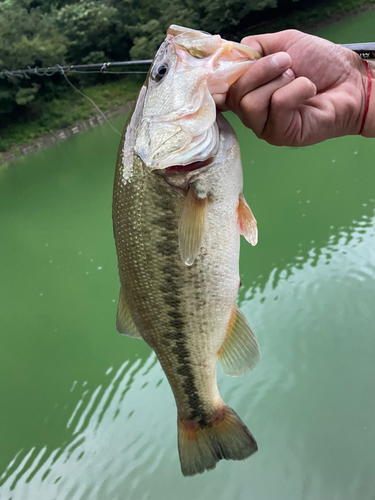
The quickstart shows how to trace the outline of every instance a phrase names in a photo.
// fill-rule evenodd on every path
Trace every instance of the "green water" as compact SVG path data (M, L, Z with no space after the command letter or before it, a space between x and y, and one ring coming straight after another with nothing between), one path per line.
M155 356L143 342L119 336L114 328L119 286L111 223L111 194L118 137L105 125L21 160L0 171L0 244L1 266L0 297L0 500L186 500L195 499L276 500L375 500L375 216L375 141L353 136L298 150L271 147L259 141L232 116L240 140L244 169L245 195L259 223L259 244L254 248L242 241L240 266L242 286L238 300L258 337L263 358L254 372L240 378L228 378L218 370L220 394L241 416L258 440L259 452L245 462L220 462L214 471L192 478L181 477L176 444L176 412L172 394ZM324 31L324 36L343 42L372 40L362 30L371 14L345 22L345 33L338 25ZM114 124L121 129L125 118L117 118Z

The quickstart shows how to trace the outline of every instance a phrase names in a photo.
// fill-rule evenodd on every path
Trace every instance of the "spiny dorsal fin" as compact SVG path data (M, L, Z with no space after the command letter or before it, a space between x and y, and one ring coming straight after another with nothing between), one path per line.
M219 359L221 367L224 373L231 376L240 376L255 368L260 359L260 353L258 344L254 335L245 317L236 304L231 315L226 338L219 352Z
M208 202L207 198L199 198L192 187L190 187L185 199L184 205L179 225L179 244L181 256L183 261L186 265L191 266L199 253L203 239L207 206Z
M239 197L238 215L239 217L240 232L251 245L254 246L258 243L258 237L257 222L253 214L242 193L241 193Z
M130 314L129 308L124 296L123 292L121 287L120 292L117 312L116 325L117 329L119 333L133 338L142 338Z

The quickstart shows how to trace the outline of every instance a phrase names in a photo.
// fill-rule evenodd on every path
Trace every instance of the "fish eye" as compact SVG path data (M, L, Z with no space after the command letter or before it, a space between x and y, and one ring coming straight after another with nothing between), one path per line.
M154 69L152 76L155 81L157 82L161 81L163 77L167 74L168 68L165 64L162 64L160 65Z

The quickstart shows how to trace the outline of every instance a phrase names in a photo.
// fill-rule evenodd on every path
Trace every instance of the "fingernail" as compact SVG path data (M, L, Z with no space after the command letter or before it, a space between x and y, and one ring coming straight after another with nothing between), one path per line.
M285 52L281 52L274 55L271 59L272 64L276 67L276 68L281 69L290 65L291 60L290 56L286 53Z
M284 76L285 75L289 78L294 78L295 76L295 75L292 69L289 68L289 69L284 72Z

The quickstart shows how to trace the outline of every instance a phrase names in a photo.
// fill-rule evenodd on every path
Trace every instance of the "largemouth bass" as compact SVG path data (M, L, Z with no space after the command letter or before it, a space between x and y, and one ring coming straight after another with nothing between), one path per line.
M254 368L260 358L258 344L244 316L236 305L236 298L240 284L239 271L239 241L241 233L254 246L257 241L256 221L242 194L242 173L239 146L233 129L221 114L217 114L213 95L225 93L259 55L248 47L224 40L218 36L172 25L157 53L124 131L119 149L114 186L113 219L121 287L117 316L117 328L120 333L143 340L155 351L172 389L177 406L178 424L178 446L182 473L188 476L214 468L220 459L244 460L258 449L255 439L234 411L224 403L219 394L216 379L216 366L218 358L224 373L239 376Z

